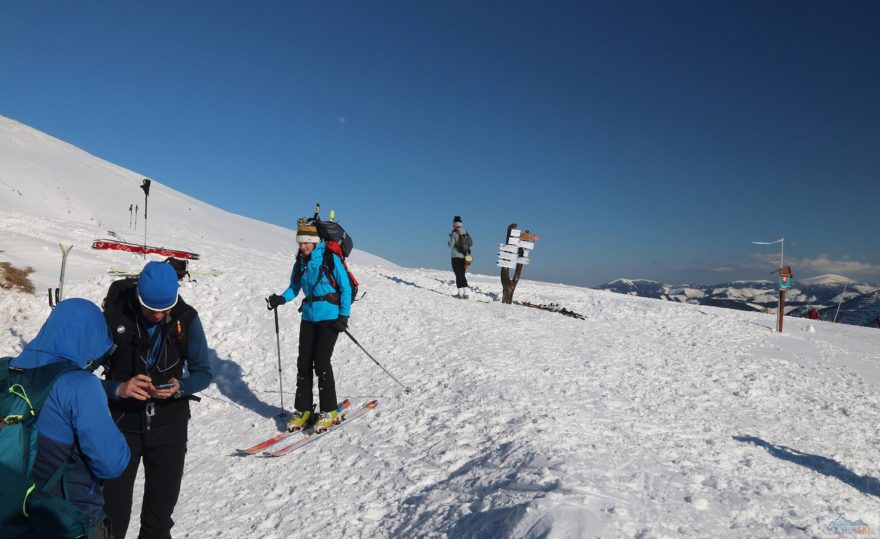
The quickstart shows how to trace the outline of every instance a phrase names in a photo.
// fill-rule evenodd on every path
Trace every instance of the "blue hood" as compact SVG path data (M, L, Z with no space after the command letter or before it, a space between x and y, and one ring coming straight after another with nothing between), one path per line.
M85 299L73 298L62 301L55 307L37 335L11 363L15 368L33 368L65 360L84 369L89 362L102 357L113 345L104 316L99 308L93 303Z

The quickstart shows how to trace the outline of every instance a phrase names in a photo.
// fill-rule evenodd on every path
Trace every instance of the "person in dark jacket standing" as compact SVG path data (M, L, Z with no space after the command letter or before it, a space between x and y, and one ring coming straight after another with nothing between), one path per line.
M468 299L468 283L466 277L466 258L470 253L462 251L460 247L460 238L468 233L464 227L460 216L455 216L453 222L453 229L449 235L448 245L451 249L451 261L456 280L457 294L453 297L461 299Z
M144 464L145 482L139 537L143 539L171 538L172 514L180 492L186 451L190 400L199 400L194 394L208 387L212 380L212 369L205 333L196 310L187 304L178 294L178 278L173 266L162 262L148 262L137 279L117 281L111 286L104 304L105 319L118 348L110 355L103 383L112 416L131 449L131 456L124 474L105 486L105 510L110 517L115 538L124 539L129 525L134 483L141 460ZM190 375L183 378L184 366Z
M85 299L72 298L60 302L52 312L38 334L9 365L16 368L29 369L66 361L78 368L61 374L52 387L37 419L38 449L33 468L34 482L42 486L70 456L75 443L81 455L64 475L63 488L67 499L89 516L92 527L88 537L92 539L110 538L110 530L103 508L103 485L105 480L113 479L122 474L129 460L129 449L122 435L113 423L99 379L84 368L97 366L113 344L107 332L106 324L99 308ZM60 481L55 488L55 495L62 496L62 485ZM24 537L48 537L44 534L34 532Z
M297 367L297 381L294 407L295 411L288 424L288 430L302 430L310 421L313 402L313 378L317 374L318 382L320 413L315 424L315 430L319 432L330 428L339 421L334 378L331 362L334 346L339 334L347 328L351 306L351 284L343 263L335 253L329 253L333 261L333 269L324 265L325 244L318 235L316 226L303 220L299 220L296 240L299 245L299 252L292 272L289 286L281 295L273 294L267 298L271 309L295 299L301 289L304 294L300 327Z

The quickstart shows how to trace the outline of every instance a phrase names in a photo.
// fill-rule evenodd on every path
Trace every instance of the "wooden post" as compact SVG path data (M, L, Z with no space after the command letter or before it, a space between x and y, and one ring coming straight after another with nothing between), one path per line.
M501 279L503 292L502 295L502 303L512 304L514 292L520 278L523 266L522 264L517 264L512 280L510 276L509 268L501 268ZM512 230L518 227L514 222L508 226L504 241L505 243ZM519 257L523 255L522 248L518 252Z
M777 332L780 333L783 331L783 325L785 302L785 289L780 289L779 302L777 321Z
M781 333L783 329L783 324L785 304L785 291L791 284L793 278L793 274L790 266L785 266L771 273L778 274L780 291L777 316L777 332Z

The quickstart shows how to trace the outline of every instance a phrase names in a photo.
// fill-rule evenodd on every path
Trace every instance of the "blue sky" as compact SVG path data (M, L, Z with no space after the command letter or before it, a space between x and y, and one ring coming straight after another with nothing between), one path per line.
M778 259L778 247L756 247L749 241L786 238L786 258L799 278L830 272L880 282L880 241L877 237L880 190L880 3L786 1L428 2L6 1L0 4L0 113L229 211L290 227L317 202L336 213L359 247L405 266L448 268L447 236L453 215L461 215L475 239L475 272L495 274L495 247L512 221L541 236L525 278L592 286L621 277L704 284L768 277Z

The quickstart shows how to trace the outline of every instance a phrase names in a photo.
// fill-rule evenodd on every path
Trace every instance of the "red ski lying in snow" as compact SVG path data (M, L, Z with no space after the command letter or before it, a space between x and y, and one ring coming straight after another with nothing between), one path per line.
M195 253L161 247L147 246L140 244L133 244L110 239L100 239L94 241L92 245L92 249L114 250L118 250L141 254L157 254L163 256L170 256L175 258L197 260L199 259L199 255Z

